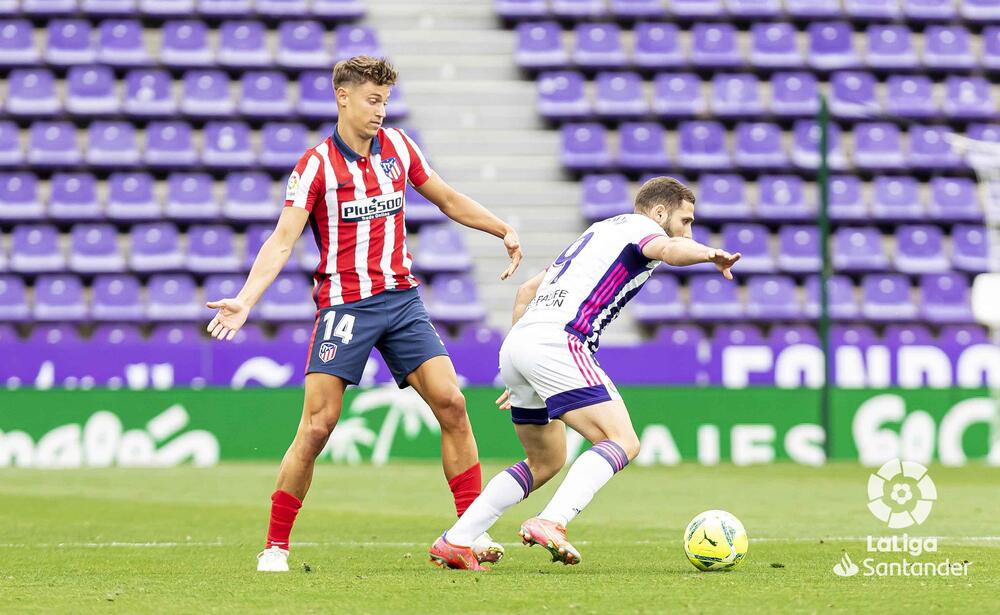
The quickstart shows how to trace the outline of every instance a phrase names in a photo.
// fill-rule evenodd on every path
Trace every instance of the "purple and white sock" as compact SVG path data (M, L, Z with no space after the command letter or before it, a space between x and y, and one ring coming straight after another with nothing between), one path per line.
M618 444L610 440L605 440L596 444L577 458L549 503L538 517L552 521L565 526L588 505L598 490L606 484L614 474L623 469L629 462L628 457Z
M454 545L469 546L484 532L488 531L505 511L527 497L533 488L533 476L526 462L520 461L493 477L480 494L456 523L446 533L446 540Z

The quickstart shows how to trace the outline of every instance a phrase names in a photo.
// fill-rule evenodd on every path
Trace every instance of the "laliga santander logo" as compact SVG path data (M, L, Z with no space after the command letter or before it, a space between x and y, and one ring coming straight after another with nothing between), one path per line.
M885 463L877 472L870 475L868 483L869 509L876 518L887 523L889 528L900 529L923 523L927 518L937 497L936 486L928 474L928 469L919 463L894 459Z

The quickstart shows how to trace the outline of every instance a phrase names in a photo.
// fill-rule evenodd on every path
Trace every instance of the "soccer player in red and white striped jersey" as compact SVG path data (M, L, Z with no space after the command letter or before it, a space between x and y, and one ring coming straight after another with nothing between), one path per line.
M512 262L499 278L510 278L522 258L516 231L471 198L456 191L435 174L417 145L399 128L382 128L396 71L387 60L361 56L337 63L332 74L339 115L335 132L303 155L288 179L285 205L275 230L262 247L238 297L208 303L219 310L207 328L216 339L231 340L286 261L307 222L319 248L320 260L314 274L313 297L317 306L316 324L309 350L302 420L279 470L265 549L258 559L258 571L286 571L290 530L311 482L315 462L340 416L345 387L359 382L372 348L378 348L400 387L412 386L430 406L441 426L443 465L459 517L480 492L482 479L477 450L454 368L416 292L418 283L410 271L412 260L406 246L405 191L407 181L452 220L501 238ZM476 548L478 558L496 562L503 549L484 533Z

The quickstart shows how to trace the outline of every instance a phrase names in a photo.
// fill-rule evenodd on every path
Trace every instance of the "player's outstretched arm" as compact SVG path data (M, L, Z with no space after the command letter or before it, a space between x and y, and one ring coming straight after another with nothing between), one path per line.
M440 209L446 216L468 227L483 231L503 239L505 247L511 260L511 264L500 276L500 280L506 280L515 272L522 258L522 254L518 236L515 230L473 199L457 191L441 179L439 175L433 174L424 183L415 189Z
M708 262L713 263L726 279L733 280L731 269L740 258L742 253L731 254L723 250L709 247L687 238L662 236L648 242L642 249L644 255L648 258L662 261L673 266L686 266Z
M244 286L235 298L228 298L207 302L207 307L220 310L206 327L210 334L220 340L231 340L246 321L250 311L276 277L288 259L297 240L309 216L309 212L302 208L292 207L284 207L276 228L260 248Z

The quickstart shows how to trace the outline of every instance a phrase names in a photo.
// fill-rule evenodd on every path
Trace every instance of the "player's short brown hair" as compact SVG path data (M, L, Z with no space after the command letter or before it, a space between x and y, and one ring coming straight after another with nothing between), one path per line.
M692 190L676 179L664 176L650 179L642 185L635 199L635 212L647 212L657 205L662 204L670 212L679 207L683 201L688 201L694 204L696 199Z
M364 55L359 55L336 63L333 70L333 84L335 89L348 86L359 85L370 82L378 86L394 86L398 76L395 67L385 58L376 58Z

